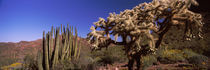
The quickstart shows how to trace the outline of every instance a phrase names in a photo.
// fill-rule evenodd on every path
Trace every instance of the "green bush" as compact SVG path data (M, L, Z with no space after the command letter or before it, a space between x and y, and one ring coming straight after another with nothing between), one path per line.
M22 69L23 67L23 69L32 70L38 70L38 64L35 56L31 55L27 55L24 57L24 61Z
M168 49L167 47L165 48L161 48L156 52L157 60L161 63L168 63L166 64L170 63L183 62L188 62L189 64L193 64L194 66L195 67L200 69L201 67L201 69L206 68L206 63L208 59L209 58L205 56L200 54L196 53L193 51L189 49L177 50L179 49Z
M8 57L0 57L0 67L6 66L16 62L19 60L20 60L20 59Z
M155 63L157 63L157 60L155 56L153 55L149 55L142 57L141 61L142 59L142 66L144 70L148 67L154 64Z
M69 68L64 68L66 69L70 70L68 69L73 70L77 69L86 70L97 70L97 65L96 61L98 61L98 59L96 58L94 59L89 56L85 56L83 57L79 60L71 60L68 65L65 66Z
M199 54L198 54L192 51L193 50L186 49L184 51L183 49L184 56L190 64L193 64L197 67L202 67L203 69L203 65L204 67L206 63L208 59L209 58L203 55Z
M157 59L162 63L167 63L165 64L172 63L181 62L185 61L184 54L183 56L182 50L174 49L160 48L157 52Z
M106 49L107 48L104 48L100 51L96 51L92 52L92 58L98 58L97 62L96 60L97 64L101 65L105 66L103 65L111 64L111 65L116 62L118 63L122 63L127 61L127 57L125 55L124 51L122 49L124 48L120 46L112 46L114 47L110 47Z

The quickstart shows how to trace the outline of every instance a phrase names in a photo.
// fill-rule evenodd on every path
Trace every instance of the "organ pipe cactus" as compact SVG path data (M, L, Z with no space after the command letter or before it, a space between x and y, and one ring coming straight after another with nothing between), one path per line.
M55 68L58 63L62 63L65 60L71 60L72 58L75 59L79 59L80 54L80 50L81 46L79 40L78 42L78 37L76 27L75 30L75 36L73 35L73 31L71 27L69 29L69 25L66 26L68 27L63 26L63 28L61 24L61 28L58 28L58 27L54 29L53 27L52 27L51 31L46 34L45 33L44 31L43 34L43 45L42 52L43 50L43 55L39 54L41 53L39 51L37 58L38 56L38 65L40 70L50 70Z
M168 31L172 29L171 27L185 27L184 31L184 35L183 39L188 40L189 40L194 37L197 37L202 38L201 31L203 25L202 21L202 17L200 14L196 13L193 12L188 9L191 5L198 5L198 3L194 0L153 0L152 2L146 3L142 3L130 10L123 10L125 11L118 13L120 14L110 13L106 20L100 17L98 22L92 23L95 25L90 28L91 32L89 33L88 34L87 38L94 48L92 49L100 49L108 46L111 44L119 45L123 45L125 49L126 54L128 55L129 61L128 66L129 64L129 70L133 70L132 66L134 62L134 60L137 61L137 69L140 69L140 57L147 54L151 53L155 54L155 50L160 46L165 35ZM122 41L117 41L118 37L122 39ZM114 36L115 38L114 40L109 36Z

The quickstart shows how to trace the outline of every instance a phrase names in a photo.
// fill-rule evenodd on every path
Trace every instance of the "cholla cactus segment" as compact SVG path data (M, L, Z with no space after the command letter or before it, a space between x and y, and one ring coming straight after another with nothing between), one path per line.
M115 42L116 42L118 38L118 34L115 34Z
M110 13L106 20L102 18L98 18L100 20L94 23L95 27L93 26L92 25L91 30L93 31L88 34L88 38L92 44L96 47L98 47L105 42L109 41L111 43L119 45L125 45L129 44L130 45L125 47L130 47L134 49L137 49L142 50L141 45L142 47L141 41L148 41L148 47L150 47L150 50L154 51L155 47L159 46L165 33L169 30L171 26L175 26L180 25L178 26L186 27L184 31L185 31L186 38L188 38L196 37L191 35L197 35L197 37L200 37L201 29L203 24L201 15L197 13L195 13L187 9L192 5L198 5L198 3L194 0L153 0L152 2L146 3L142 3L132 9L131 10L127 9L122 12L118 14L112 13ZM131 37L131 42L126 42L124 41L127 36ZM117 40L118 36L122 38L123 42L118 42ZM112 35L115 36L115 40L113 40L108 36ZM154 33L158 35L159 36L155 37L151 34ZM148 40L144 40L145 38L141 35L146 35L146 36ZM160 20L162 21L164 22L160 22ZM138 48L134 47L138 46ZM158 38L157 39L157 40L154 39ZM135 44L132 43L135 42Z

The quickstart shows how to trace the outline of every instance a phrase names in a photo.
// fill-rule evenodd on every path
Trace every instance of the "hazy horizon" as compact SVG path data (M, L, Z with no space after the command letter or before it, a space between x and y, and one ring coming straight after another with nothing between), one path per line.
M43 38L42 37L42 32L45 31L49 31L52 25L57 27L61 25L61 24L66 25L68 24L77 28L78 30L78 34L79 36L84 38L89 31L90 26L93 25L92 23L97 21L99 17L106 18L109 14L109 13L113 12L120 13L118 12L123 11L126 9L130 9L143 2L148 2L152 0L87 0L36 0L0 0L0 42L12 42L27 41L31 41L39 39Z

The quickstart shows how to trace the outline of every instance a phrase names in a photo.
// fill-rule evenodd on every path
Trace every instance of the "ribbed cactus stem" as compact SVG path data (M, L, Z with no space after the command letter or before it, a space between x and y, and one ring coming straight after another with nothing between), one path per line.
M49 33L46 34L46 38L45 36L45 32L43 32L43 48L44 62L44 68L45 70L49 70L49 59L48 55L49 57L48 52L48 42L49 38L48 40L49 36L48 38L49 34Z
M63 28L61 23L61 34L63 32L62 29Z
M80 55L81 46L81 42L79 40L78 45L78 53L76 59L79 59Z
M54 39L56 35L56 28L53 29L54 35Z
M65 50L65 54L67 54L63 57L66 59L68 59L68 58L69 54L68 56L69 52L69 47L70 49L69 44L70 46L69 42L69 38L67 41L67 45ZM68 34L68 36L69 36L69 35Z
M50 41L49 44L50 45L49 48L49 56L50 54L49 59L53 58L52 57L52 52L54 44L53 41L53 34L54 30L53 32L54 29L52 25L51 30L49 37L50 37L49 40ZM50 63L51 63L51 62L50 61Z
M63 26L63 30L64 36L66 33L66 28L67 27Z
M65 40L64 41L64 45L63 45L61 57L61 61L63 61L65 56L65 51L67 47L67 39L68 35L66 33L64 38Z
M75 44L74 48L75 46L74 51L74 56L76 59L78 47L78 42L77 33L77 29L75 27L75 42L74 40Z
M73 40L72 36L73 36L71 29L72 30L70 26L71 31L70 29L69 40L69 53L68 60L71 60L72 52L73 42L72 44Z
M60 39L59 30L60 32L59 28L56 28L56 33L55 42L54 55L52 65L52 67L56 67L54 66L58 63L59 49L60 44L59 46Z
M67 43L65 51L66 56L65 54L64 58L67 59L68 59L69 54L68 56L69 53L70 43L69 44L70 39L70 35L69 37L70 33L69 24L67 24L66 32L67 30L66 35L67 33L67 42L66 40Z
M40 49L37 54L37 60L38 66L38 70L43 70L42 61L42 59L43 61L42 56Z
M70 32L70 28L68 23L67 25L67 29L68 33Z

